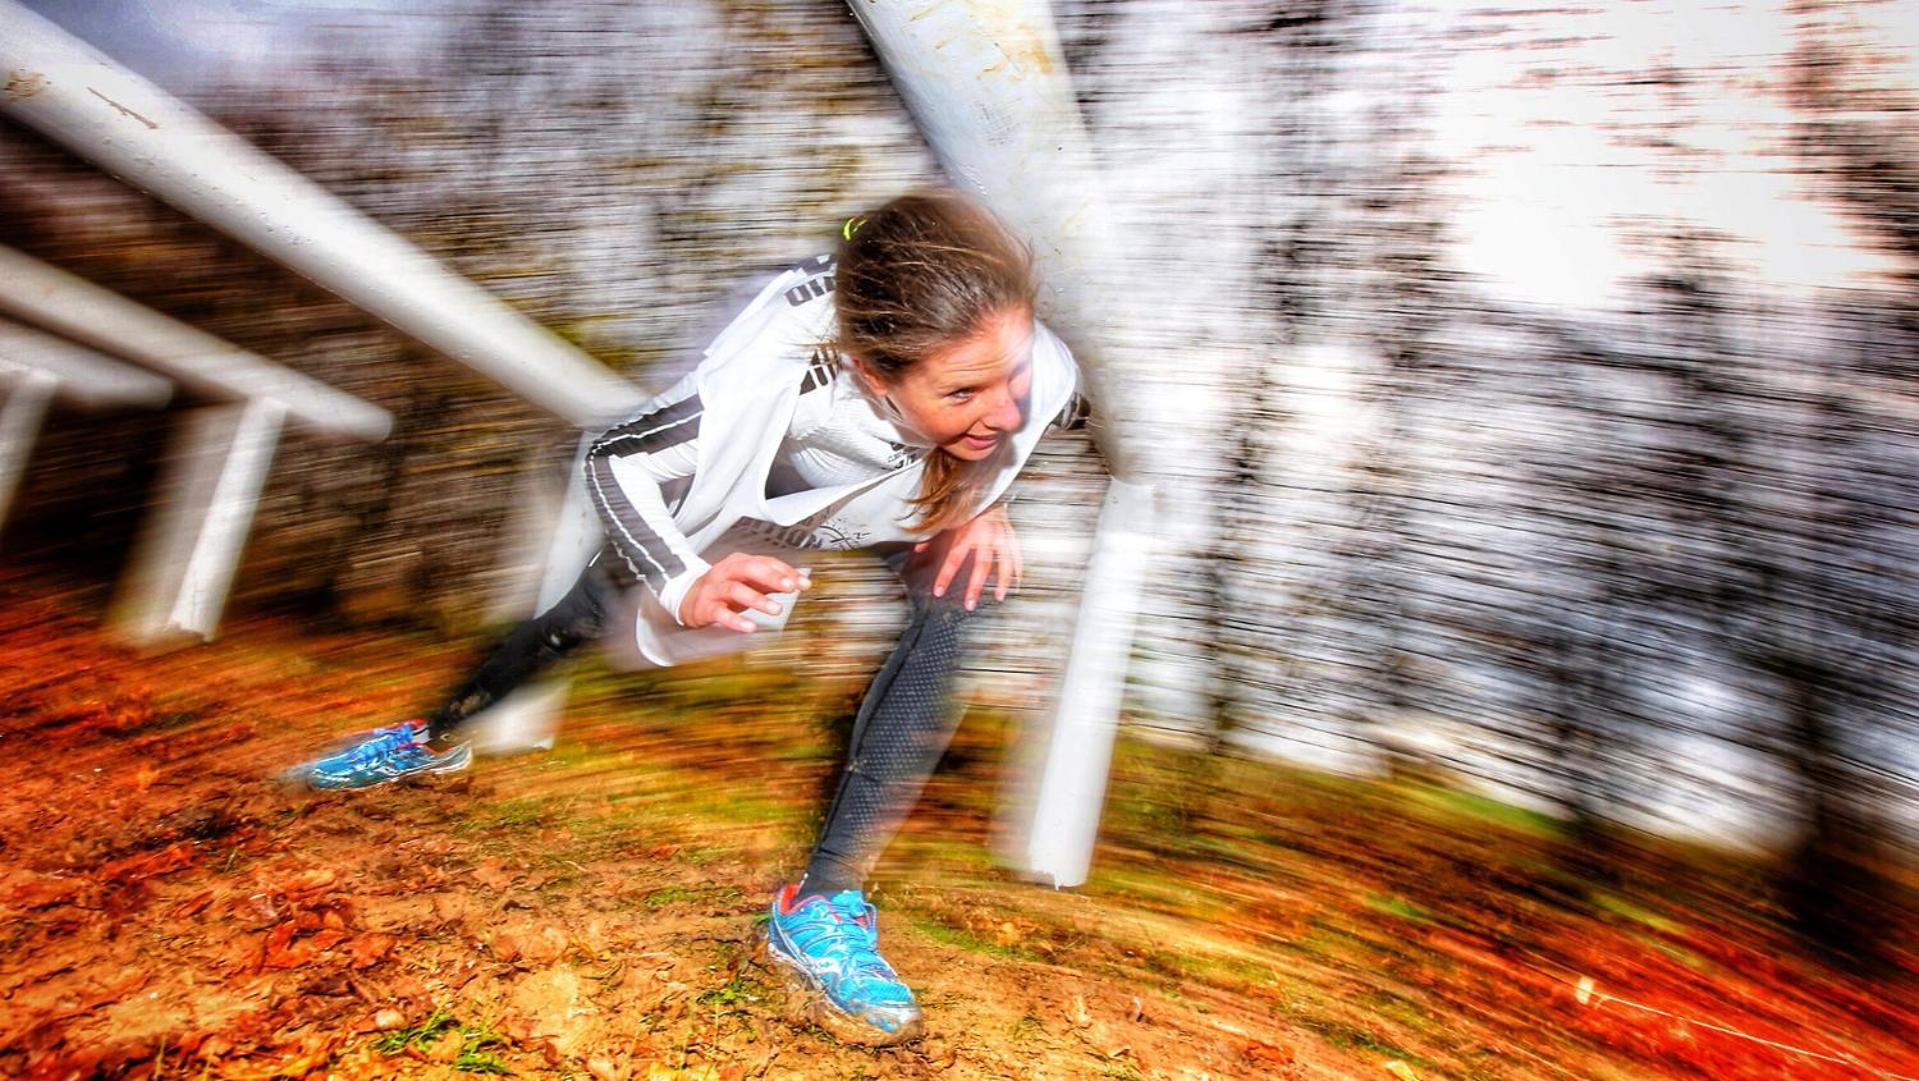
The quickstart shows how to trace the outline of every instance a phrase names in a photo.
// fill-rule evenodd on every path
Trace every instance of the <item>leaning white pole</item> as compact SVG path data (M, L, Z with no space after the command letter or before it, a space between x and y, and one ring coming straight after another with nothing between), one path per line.
M1112 366L1115 347L1124 336L1113 269L1123 254L1115 242L1099 179L1047 4L1040 0L978 0L963 4L850 0L850 8L862 24L916 121L955 184L978 195L1033 245L1044 284L1040 315L1074 347L1098 416L1094 435L1113 473L1082 592L1076 627L1030 805L1014 811L1014 846L1025 871L1059 887L1080 885L1087 877L1105 792L1124 678L1153 523L1153 494L1142 464L1143 415Z
M8 74L0 109L102 167L289 267L441 352L493 378L524 398L581 427L599 426L644 403L638 388L282 164L14 0L0 0L0 71Z
M1139 472L1137 441L1117 438L1136 415L1124 385L1107 370L1118 313L1114 268L1123 255L1116 243L1099 176L1046 0L989 0L931 5L897 0L854 0L848 5L867 32L897 89L954 184L984 200L1013 230L1033 244L1042 282L1041 316L1074 347L1105 423L1094 433L1114 474L1134 480Z

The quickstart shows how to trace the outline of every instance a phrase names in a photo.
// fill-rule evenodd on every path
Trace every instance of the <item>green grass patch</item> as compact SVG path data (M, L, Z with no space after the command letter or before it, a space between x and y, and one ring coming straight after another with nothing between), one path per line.
M1431 924L1436 921L1430 912L1397 895L1371 894L1366 900L1366 906L1371 910L1420 924Z
M1662 934L1676 934L1682 930L1681 926L1676 922L1638 905L1616 894L1594 891L1592 900L1600 909L1647 927Z
M1479 820L1518 832L1542 838L1555 838L1564 834L1564 823L1553 816L1500 801L1485 795L1453 788L1427 784L1406 785L1402 790L1409 801L1416 807L1448 816L1456 816Z
M473 813L454 826L455 832L466 833L489 831L517 831L544 827L552 823L554 810L546 800L534 797L519 797L476 809Z
M1696 971L1704 971L1709 967L1707 961L1697 954L1663 941L1647 936L1636 936L1651 948Z
M462 1042L460 1052L453 1062L454 1069L461 1072L500 1075L511 1074L511 1070L494 1051L508 1046L506 1039L487 1022L476 1025L463 1025L460 1030Z
M385 1054L396 1054L413 1045L427 1043L437 1038L445 1031L458 1025L457 1019L446 1011L436 1009L427 1018L415 1025L388 1032L374 1042L375 1049Z
M969 930L946 923L934 914L915 912L906 914L914 927L933 941L958 949L1008 960L1029 961L1045 961L1044 957L1032 951L1015 946L1004 945L981 937Z
M1388 1018L1422 1031L1428 1030L1434 1021L1433 1016L1423 1006L1414 1000L1386 989L1376 989L1367 992L1359 997L1359 1001L1369 1013Z
M1341 1050L1360 1050L1403 1061L1416 1067L1432 1069L1432 1061L1396 1045L1371 1030L1328 1018L1310 1016L1295 1018L1298 1024L1313 1032L1330 1045Z
M721 1010L732 1010L744 1004L757 1003L763 999L766 989L762 983L742 970L722 986L700 994L696 1000L699 1004Z
M702 885L690 886L674 884L654 890L643 898L641 902L645 907L654 909L677 904L701 905L708 907L730 907L738 904L744 895L738 887L717 885Z
M448 1032L457 1030L461 1040L459 1053L452 1064L455 1070L470 1073L504 1075L513 1072L496 1054L496 1050L507 1048L508 1042L490 1023L462 1024L453 1014L437 1009L426 1018L414 1025L388 1032L374 1041L374 1049L386 1055L398 1054L410 1047L437 1042Z

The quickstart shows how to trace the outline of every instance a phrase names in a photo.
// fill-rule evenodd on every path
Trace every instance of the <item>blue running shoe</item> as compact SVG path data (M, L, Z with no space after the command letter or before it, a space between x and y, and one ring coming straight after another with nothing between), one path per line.
M357 738L343 748L323 756L295 770L293 775L314 789L343 789L371 787L407 778L454 772L465 769L473 759L470 747L463 743L444 751L435 751L428 746L425 723L416 720L376 729Z
M798 885L788 885L773 899L767 950L772 958L796 974L816 995L811 997L822 1007L809 1010L809 1018L841 1039L857 1043L892 1045L916 1039L923 1033L923 1019L913 995L877 951L876 912L859 891L847 890L829 896L820 894L798 895Z

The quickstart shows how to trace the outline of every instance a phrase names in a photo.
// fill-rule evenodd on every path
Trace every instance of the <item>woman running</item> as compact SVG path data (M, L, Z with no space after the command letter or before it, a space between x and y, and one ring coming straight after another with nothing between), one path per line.
M715 340L693 374L591 444L584 461L586 486L603 522L607 544L564 599L514 630L443 706L425 718L377 730L300 771L314 788L352 788L465 768L472 758L462 724L604 630L631 584L645 584L634 629L642 656L662 666L714 653L782 624L809 581L802 553L819 549L871 549L906 582L911 612L905 631L862 699L839 787L804 872L771 901L769 953L823 995L827 1025L857 1039L892 1044L918 1037L923 1023L913 995L877 951L875 913L862 894L863 880L948 744L957 716L945 694L960 657L962 628L992 574L999 600L1023 573L1018 547L999 501L1048 426L1078 419L1077 370L1065 345L1033 319L1034 281L1030 252L980 206L950 191L905 195L846 225L839 249L778 276ZM946 595L963 570L963 589Z

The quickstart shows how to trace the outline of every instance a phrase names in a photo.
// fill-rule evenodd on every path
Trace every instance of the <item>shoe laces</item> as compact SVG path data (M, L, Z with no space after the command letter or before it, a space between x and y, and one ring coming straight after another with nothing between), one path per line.
M819 921L826 938L823 948L846 961L850 972L863 977L878 977L890 980L896 979L890 967L877 951L876 909L856 891L846 891L826 898L824 907L828 914Z
M402 724L388 729L378 730L373 736L349 751L349 760L356 765L369 763L383 758L402 747L420 741L414 726Z

